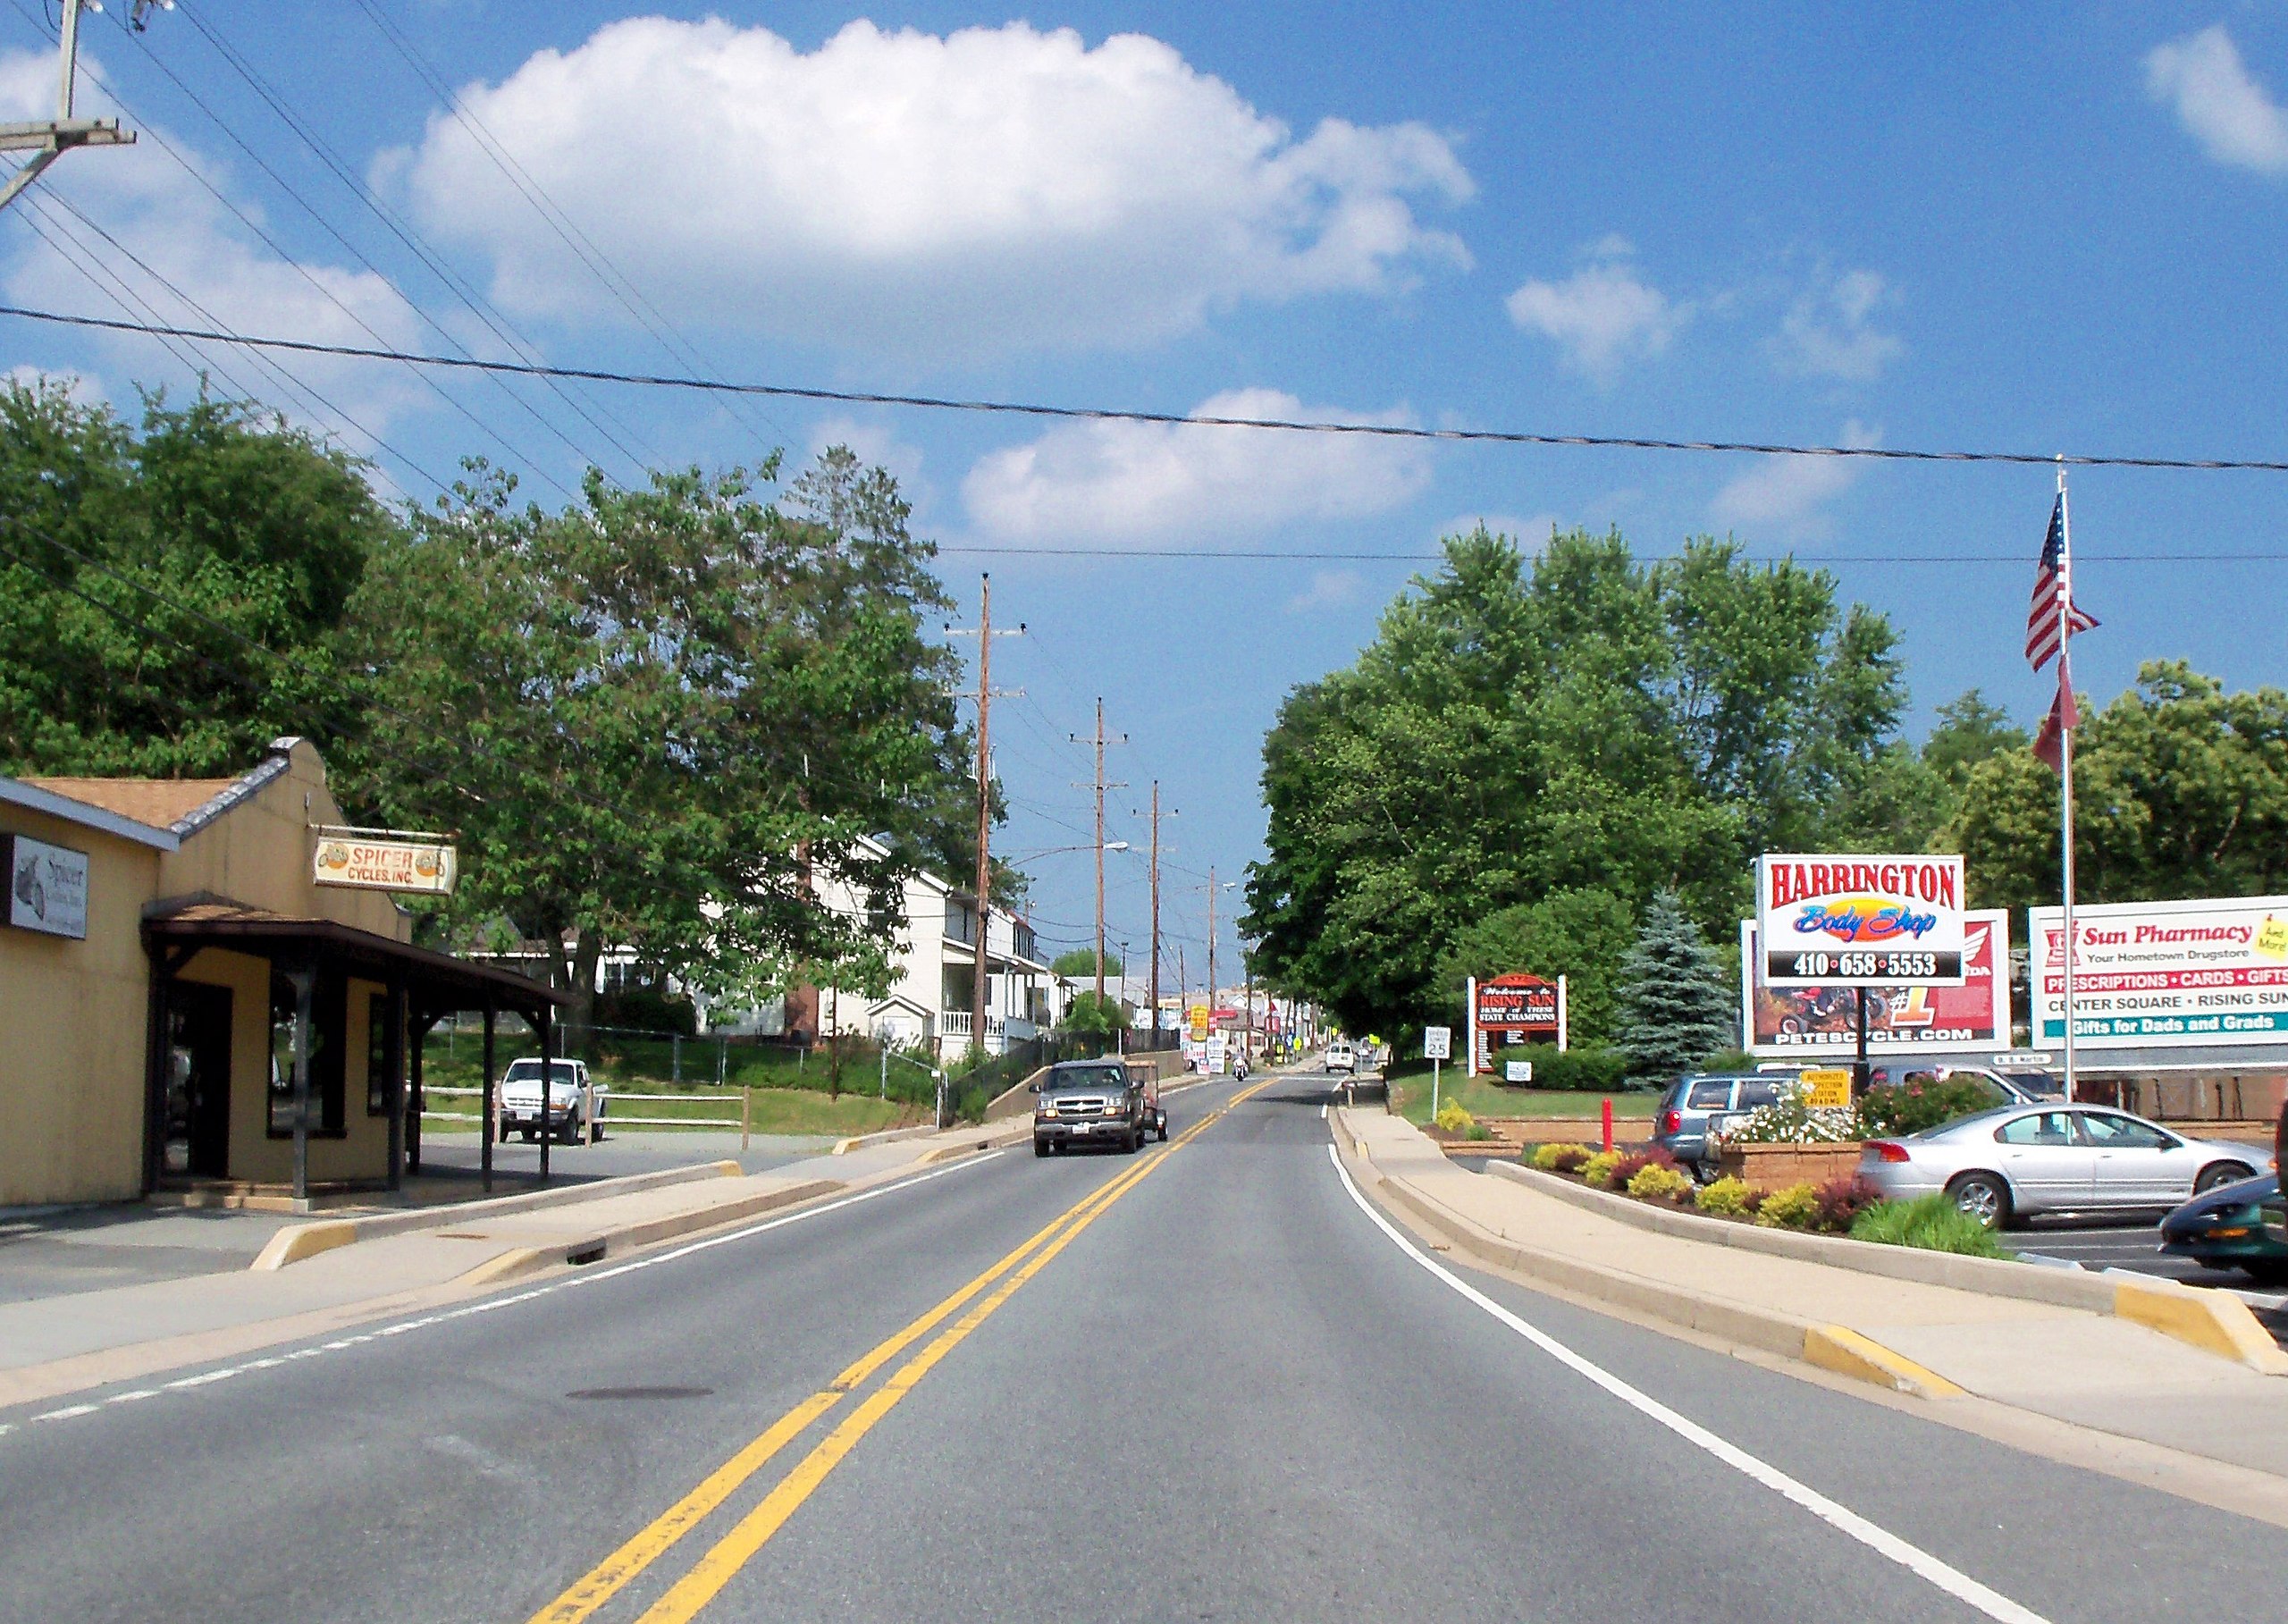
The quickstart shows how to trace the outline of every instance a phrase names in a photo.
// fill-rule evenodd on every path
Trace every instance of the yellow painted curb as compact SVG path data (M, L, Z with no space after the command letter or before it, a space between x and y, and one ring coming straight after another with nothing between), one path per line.
M2193 1287L2156 1288L2124 1281L2116 1284L2115 1316L2145 1325L2165 1335L2267 1374L2288 1374L2288 1361L2243 1300L2227 1292Z
M276 1232L251 1266L250 1269L273 1271L358 1241L358 1229L352 1222L334 1221L292 1226Z
M1804 1334L1803 1353L1805 1362L1844 1376L1925 1398L1939 1399L1963 1396L1964 1390L1945 1378L1855 1331L1838 1325L1809 1328Z

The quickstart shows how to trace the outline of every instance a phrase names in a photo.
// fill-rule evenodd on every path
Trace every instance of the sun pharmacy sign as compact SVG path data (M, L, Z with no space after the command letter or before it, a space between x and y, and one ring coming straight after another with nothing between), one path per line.
M2074 1037L2110 1047L2173 1048L2240 1043L2288 1044L2288 896L2077 905L2074 921ZM2031 909L2035 1044L2062 1041L2065 1031L2065 947L2061 910Z
M1771 986L1950 985L1964 980L1964 922L1963 860L1958 856L1765 854L1757 864L1757 930L1763 983Z

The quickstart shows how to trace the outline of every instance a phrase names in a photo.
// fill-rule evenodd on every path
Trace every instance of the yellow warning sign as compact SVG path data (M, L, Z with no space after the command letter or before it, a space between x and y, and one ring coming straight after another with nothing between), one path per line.
M1851 1071L1842 1068L1808 1069L1800 1075L1806 1105L1813 1108L1841 1108L1850 1106Z

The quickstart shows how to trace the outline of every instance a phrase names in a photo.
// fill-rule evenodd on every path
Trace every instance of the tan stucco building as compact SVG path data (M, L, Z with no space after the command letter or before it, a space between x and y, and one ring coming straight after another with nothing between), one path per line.
M408 1044L443 1012L492 1005L544 1017L555 996L521 978L412 947L410 918L387 893L315 884L315 830L343 822L316 751L306 740L281 739L249 773L224 780L0 778L0 845L6 846L8 892L0 907L0 1206L134 1199L164 1184L210 1182L296 1187L394 1183L405 1163Z

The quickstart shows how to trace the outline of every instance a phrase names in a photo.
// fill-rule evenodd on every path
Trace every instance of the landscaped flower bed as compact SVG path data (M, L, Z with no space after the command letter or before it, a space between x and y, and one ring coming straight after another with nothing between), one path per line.
M1902 1203L1883 1201L1872 1185L1853 1174L1816 1182L1805 1180L1771 1190L1759 1190L1740 1178L1728 1175L1703 1186L1661 1149L1639 1153L1598 1152L1582 1144L1544 1144L1523 1159L1531 1166L1653 1205L1715 1218L1809 1233L1846 1235L1880 1243L1910 1245L1993 1257L2005 1256L1990 1233L1969 1220L1967 1228L1947 1218L1952 1204L1944 1200Z

